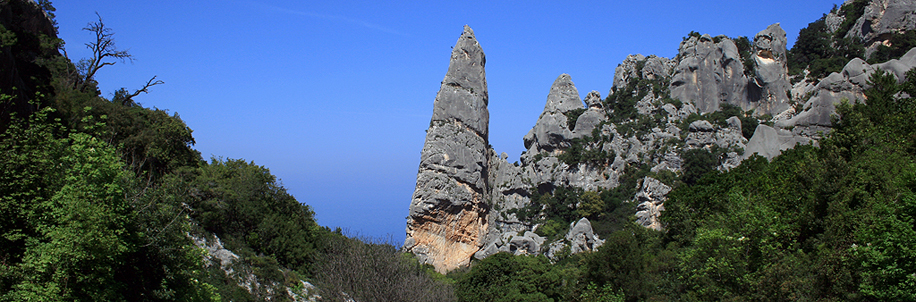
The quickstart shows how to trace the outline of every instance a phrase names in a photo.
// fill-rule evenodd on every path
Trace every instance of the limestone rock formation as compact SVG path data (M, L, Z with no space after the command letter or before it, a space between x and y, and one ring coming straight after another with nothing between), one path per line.
M744 67L736 45L730 38L718 37L719 42L715 42L711 36L705 34L699 37L691 37L681 43L678 56L680 59L675 70L670 86L671 97L686 102L692 102L701 114L717 111L721 103L740 104L746 100L746 93L747 79L744 74Z
M550 90L544 110L533 128L524 138L525 148L531 150L551 152L568 147L569 140L572 138L572 132L567 125L567 118L566 113L576 109L584 109L584 105L579 98L578 91L571 80L569 74L562 74L555 81Z
M755 65L753 82L755 90L749 91L749 104L741 107L746 110L753 109L762 113L776 114L785 110L789 107L788 103L789 99L787 92L791 87L787 76L786 33L777 22L769 26L764 30L756 34L754 41L755 52L753 56Z
M471 257L481 247L487 228L487 215L489 211L488 157L488 97L484 66L486 61L485 56L470 27L466 26L453 49L449 67L434 103L433 115L421 155L416 188L412 198L407 225L407 236L404 246L405 250L414 252L422 263L430 263L441 273L468 263Z
M640 188L637 192L635 200L638 203L636 215L638 224L651 229L660 230L664 229L658 218L664 210L664 203L667 199L666 195L673 189L671 187L651 177L644 177L640 184Z
M900 83L904 80L906 71L916 66L916 48L909 51L899 59L894 59L883 63L871 65L858 58L851 60L840 73L833 73L819 82L814 88L812 97L806 101L801 111L789 118L777 121L776 126L784 128L797 128L792 131L804 134L810 135L814 132L827 130L832 124L831 117L835 111L835 105L844 100L852 102L860 101L865 99L864 92L869 87L868 82L869 77L878 69L894 74Z
M692 35L681 43L678 55L671 59L654 56L630 55L614 69L613 87L605 100L594 90L581 99L569 75L561 74L550 88L544 109L523 142L526 149L515 164L508 162L505 154L499 155L487 145L487 91L484 70L485 58L470 29L466 28L452 53L450 66L434 105L434 112L421 156L416 189L411 202L404 248L442 273L468 263L471 257L482 259L499 252L519 254L544 254L555 261L574 253L592 251L604 243L591 226L592 221L606 230L615 220L589 214L591 205L584 196L607 190L627 193L637 224L656 230L665 229L659 220L672 185L662 182L682 174L684 151L701 148L714 153L720 171L733 168L754 154L770 159L799 144L816 144L821 134L830 131L835 105L844 99L863 102L869 76L879 69L893 73L900 80L916 63L916 48L899 59L873 65L853 58L842 71L815 82L801 81L791 86L787 72L786 32L776 23L757 33L749 46L740 50L733 40L724 36ZM855 25L865 31L849 33L881 42L882 34L910 27L911 14L916 8L905 8L912 1L892 0L873 0L864 16L875 22ZM833 13L824 17L828 27L833 32L843 25L843 17ZM637 185L626 188L620 187L621 182L637 180ZM627 175L628 173L655 173L652 177ZM593 221L575 215L607 220ZM740 107L723 110L725 104ZM749 140L744 131L754 130ZM752 108L756 116L745 115Z
M754 134L748 143L744 156L746 158L756 154L764 157L770 160L785 150L792 148L798 144L807 144L812 143L810 139L796 135L787 130L774 128L763 124L757 126Z
M569 232L561 239L552 243L545 254L548 258L556 260L560 259L565 250L569 254L575 254L583 252L595 250L604 244L604 240L600 239L593 231L590 221L586 218L582 218L577 221L570 224Z
M670 59L651 55L647 57L640 54L628 55L626 59L615 68L613 87L626 87L630 79L637 78L641 78L651 80L666 78L670 77L676 65L675 61Z
M865 8L863 15L858 19L847 33L845 37L852 38L864 41L867 47L867 57L876 50L877 46L883 44L888 44L891 34L896 33L900 33L906 30L916 29L916 1L910 0L876 0L870 2Z

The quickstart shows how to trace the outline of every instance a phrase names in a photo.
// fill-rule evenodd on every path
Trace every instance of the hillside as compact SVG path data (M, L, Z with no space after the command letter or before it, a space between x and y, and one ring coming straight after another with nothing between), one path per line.
M690 32L681 40L676 57L631 55L616 68L612 90L605 96L594 90L581 100L571 75L561 73L549 90L543 112L523 141L526 150L514 164L489 144L490 124L485 45L466 25L451 52L450 63L435 99L407 220L407 239L403 244L319 226L312 207L294 198L270 170L250 160L200 156L191 128L176 114L138 102L165 84L156 75L103 97L96 75L133 58L99 14L84 27L94 40L69 42L90 51L89 58L69 58L58 35L54 7L49 1L13 0L0 3L0 224L0 301L785 301L916 301L916 113L916 35L916 4L900 0L851 0L808 25L790 50L779 23L748 37L728 37Z
M692 32L681 41L676 58L631 55L615 69L614 86L605 99L595 90L581 100L570 75L561 74L552 85L543 111L524 140L526 150L514 164L487 145L488 103L484 48L467 25L452 51L450 65L434 103L433 114L422 151L416 189L410 206L404 248L443 274L457 269L459 297L465 294L485 300L500 300L494 287L514 279L521 284L504 288L528 299L572 300L568 287L531 288L528 292L511 289L549 280L527 279L527 273L507 270L493 277L482 271L509 265L532 265L544 270L572 270L582 274L579 280L615 294L620 290L627 300L757 300L766 297L795 300L829 296L841 300L908 299L916 271L906 252L913 248L912 226L877 231L871 226L911 222L910 177L913 165L911 134L912 101L910 69L916 66L916 51L908 37L916 27L911 21L916 5L907 1L848 1L802 29L797 45L787 50L786 35L777 22L751 37L726 37ZM807 272L779 285L770 283L785 278L786 270ZM528 256L557 264L529 264ZM895 238L877 248L876 238ZM844 280L829 276L841 272ZM889 154L876 162L876 154Z

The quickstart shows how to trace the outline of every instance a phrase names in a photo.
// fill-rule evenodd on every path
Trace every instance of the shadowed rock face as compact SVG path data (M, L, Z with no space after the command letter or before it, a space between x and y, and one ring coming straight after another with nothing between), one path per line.
M415 253L421 262L431 264L440 272L445 272L468 263L471 257L482 245L482 238L486 235L488 206L488 134L487 87L484 68L485 56L470 27L466 26L452 51L450 65L434 103L433 114L421 157L416 188L412 198L407 225L407 236L404 246L405 250Z
M863 15L857 19L845 37L863 40L867 47L867 56L870 56L877 48L877 46L888 42L891 34L905 31L911 29L916 28L916 1L912 0L872 0L865 8Z

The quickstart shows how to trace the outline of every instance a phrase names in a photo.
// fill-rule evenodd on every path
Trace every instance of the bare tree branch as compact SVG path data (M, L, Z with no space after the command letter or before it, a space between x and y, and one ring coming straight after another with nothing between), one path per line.
M121 90L117 91L112 99L112 102L120 103L125 106L132 106L136 104L133 100L133 97L135 97L142 93L149 93L148 89L153 86L164 84L164 81L160 80L156 80L157 76L153 76L142 88L128 95L126 89L122 88Z
M85 88L87 84L94 80L94 77L98 70L105 66L114 65L116 62L110 60L119 60L123 62L126 60L133 61L132 55L126 50L118 50L113 39L114 34L110 28L106 28L100 15L96 12L99 21L87 24L83 29L94 33L96 37L95 42L85 43L86 47L92 51L92 57L88 59L82 59L78 64L78 68L84 79L77 90L81 90Z

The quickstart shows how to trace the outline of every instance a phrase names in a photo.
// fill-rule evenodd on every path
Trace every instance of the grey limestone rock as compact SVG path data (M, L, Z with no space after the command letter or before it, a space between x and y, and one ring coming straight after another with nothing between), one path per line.
M587 94L584 100L585 103L588 109L602 109L603 107L601 96L599 92L593 90Z
M865 8L864 13L855 23L847 33L845 37L860 39L866 42L868 55L874 52L878 45L885 43L889 40L890 34L897 33L916 28L916 1L910 0L872 0Z
M572 137L572 132L567 125L567 117L564 113L577 109L585 109L583 103L579 98L578 92L571 79L568 74L562 74L555 81L550 90L544 110L533 128L524 138L524 143L527 150L536 150L535 154L541 151L551 152L568 147L569 141Z
M883 70L894 74L901 83L905 78L905 72L916 66L916 48L909 51L899 59L895 59L879 64L871 65L858 58L851 60L840 73L833 73L820 81L813 89L813 96L806 101L801 112L788 119L777 121L776 126L784 128L798 127L823 129L832 126L831 116L835 113L835 106L843 100L854 102L865 100L864 91L870 87L867 82L870 76L877 70Z
M488 243L486 246L475 253L474 257L478 259L483 259L499 252L507 252L516 255L536 255L540 254L541 248L546 239L530 231L526 231L521 235L517 232L504 232L499 235L497 240Z
M792 148L798 144L808 144L812 142L809 138L798 136L787 130L774 128L760 123L757 127L753 135L747 144L747 147L743 156L745 159L755 154L762 156L770 160L780 154L784 150Z
M664 209L664 203L667 199L666 195L670 192L672 188L657 180L651 177L644 177L641 182L639 189L634 197L634 201L638 203L636 215L637 219L637 223L645 227L657 230L661 230L664 228L658 218Z
M755 55L754 53L755 71L754 84L759 91L757 98L749 98L748 104L741 107L746 110L753 109L757 112L775 114L785 110L789 107L787 91L791 88L787 74L786 43L786 33L778 23L769 26L764 30L756 34L754 41Z
M732 117L727 120L727 127L720 127L708 122L704 120L695 121L689 125L687 137L684 142L688 149L701 148L710 148L714 146L724 149L744 149L748 141L742 134L740 120L736 117ZM740 163L740 159L735 155L731 161L727 161L719 168L725 170L736 166Z
M593 135L592 134L593 129L602 122L606 120L606 115L602 109L590 108L579 116L577 120L571 138L580 138Z
M735 44L731 39L722 37L717 44L708 34L700 37L691 37L680 44L678 56L679 60L670 84L671 97L686 103L693 103L701 114L717 111L721 103L740 104L744 103L746 99L746 88L748 81L744 74L744 68L739 53Z
M639 71L637 68L639 62L646 60L646 57L640 54L633 55L631 54L626 57L623 62L618 65L615 69L615 73L613 83L613 87L621 88L626 87L629 80L640 76Z
M715 130L714 126L709 122L705 120L699 120L692 122L688 127L689 131L694 132L711 132Z
M586 218L581 218L579 221L575 222L570 225L570 230L565 237L566 242L568 242L570 249L570 253L574 254L586 251L591 251L603 245L604 241L594 234L590 221Z
M640 54L628 55L626 59L615 68L615 73L613 87L624 88L631 79L640 78L651 80L667 78L671 77L672 72L676 64L673 60L653 55L647 57Z
M488 113L487 108L488 98L484 67L486 60L483 52L470 27L466 26L452 51L449 67L433 105L433 114L421 155L416 188L411 201L410 214L407 219L407 233L404 249L417 255L422 262L431 264L441 273L466 264L483 243L487 228L489 181Z

